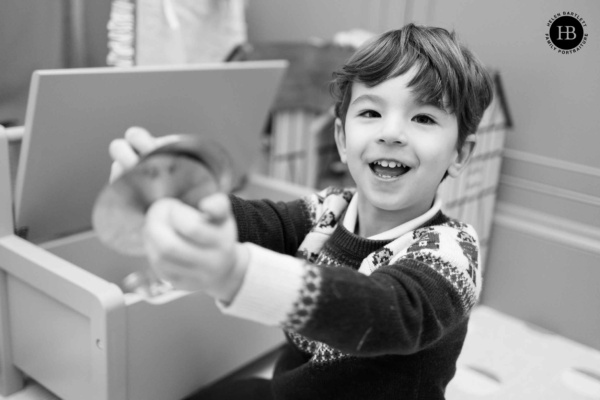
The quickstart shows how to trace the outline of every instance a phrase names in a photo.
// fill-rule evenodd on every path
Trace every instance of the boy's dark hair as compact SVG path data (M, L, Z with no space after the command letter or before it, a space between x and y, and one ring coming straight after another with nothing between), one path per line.
M335 115L344 123L352 92L352 82L360 82L371 87L391 78L402 75L415 66L418 72L409 84L419 101L428 104L432 104L456 115L458 123L458 139L457 148L460 148L469 134L475 133L484 112L493 98L493 82L482 63L465 47L457 40L456 35L442 28L417 26L410 23L401 29L390 31L380 35L359 48L343 67L334 73L330 88L335 100Z

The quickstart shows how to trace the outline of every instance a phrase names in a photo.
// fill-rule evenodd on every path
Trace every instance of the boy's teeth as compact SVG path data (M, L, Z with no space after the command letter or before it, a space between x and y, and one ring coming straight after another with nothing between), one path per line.
M383 160L379 160L374 163L382 166L392 168L399 167L403 167L403 164L399 163L399 162Z
M395 161L381 160L377 160L370 165L374 173L383 178L392 178L400 176L406 173L410 168L399 162Z

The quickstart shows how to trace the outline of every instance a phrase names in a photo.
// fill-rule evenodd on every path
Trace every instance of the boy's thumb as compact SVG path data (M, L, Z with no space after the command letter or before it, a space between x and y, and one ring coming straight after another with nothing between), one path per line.
M207 215L209 219L212 223L219 224L223 223L226 220L232 215L231 205L228 196L223 193L216 193L200 200L199 205L199 210Z

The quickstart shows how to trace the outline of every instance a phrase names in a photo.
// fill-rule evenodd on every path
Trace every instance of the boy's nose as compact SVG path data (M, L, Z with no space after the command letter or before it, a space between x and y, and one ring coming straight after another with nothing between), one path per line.
M403 145L407 143L406 124L402 121L398 119L390 119L383 125L376 142L383 144L388 144Z

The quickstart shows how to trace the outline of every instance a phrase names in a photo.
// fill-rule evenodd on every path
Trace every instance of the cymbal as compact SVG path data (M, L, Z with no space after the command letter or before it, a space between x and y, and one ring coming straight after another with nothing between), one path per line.
M103 188L96 200L92 214L92 225L100 241L117 252L133 256L141 256L145 255L142 233L147 210L158 199L169 197L175 198L197 209L200 199L217 192L230 192L234 187L235 177L233 163L227 152L217 143L197 135L176 135L171 142L165 144L142 156L137 164L114 181Z

